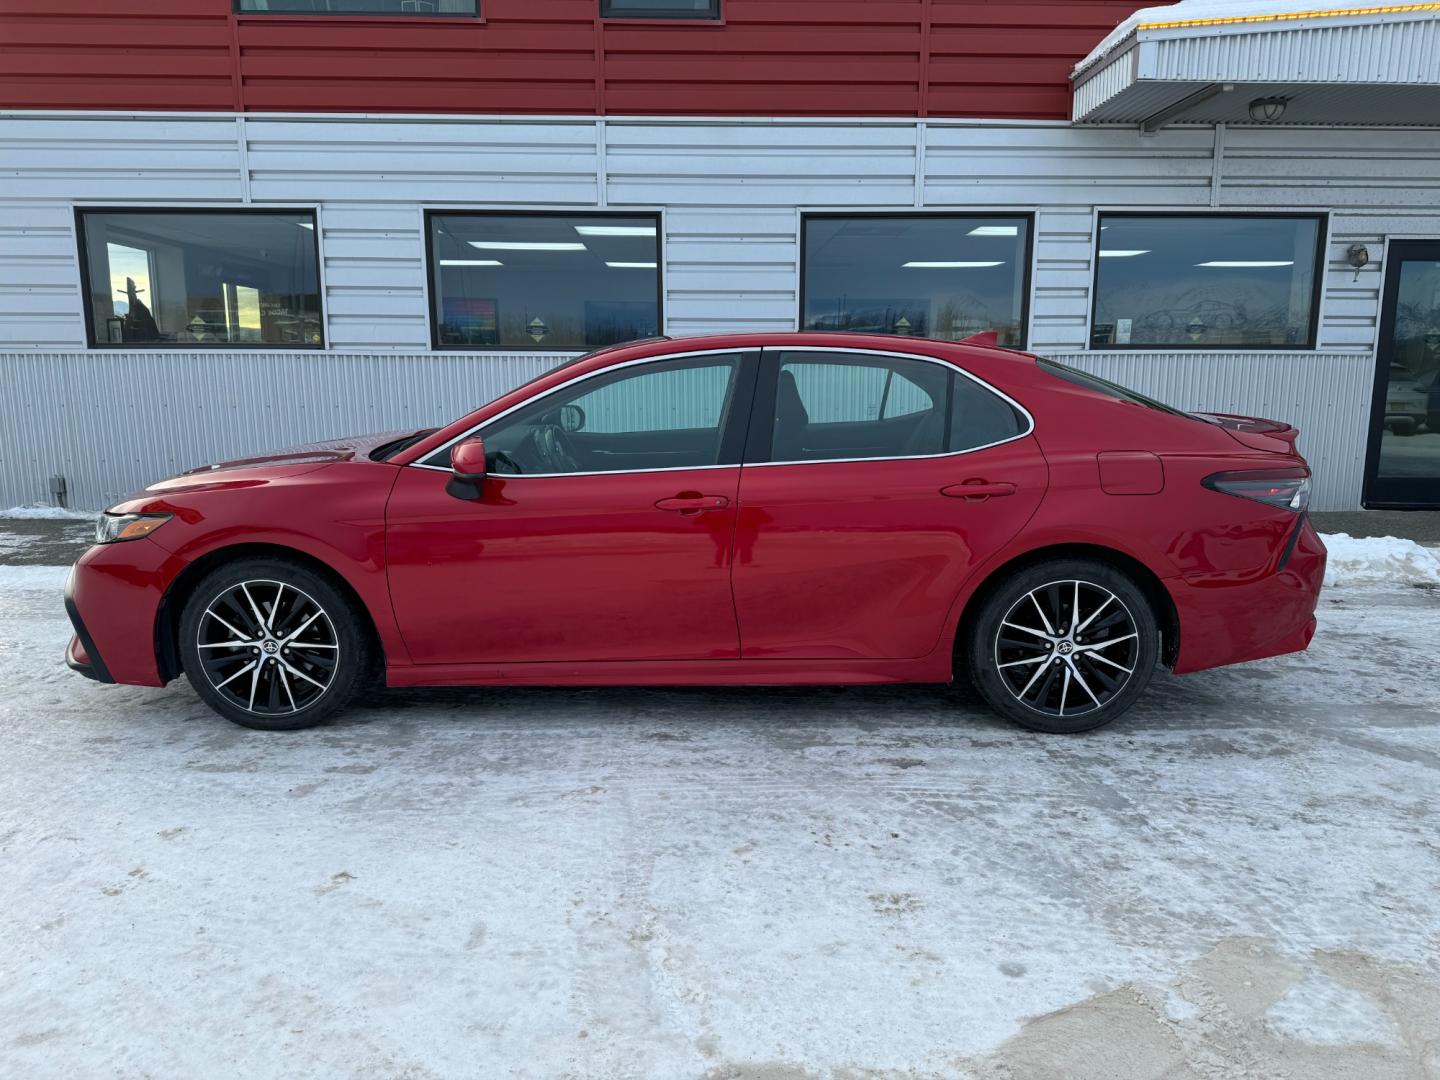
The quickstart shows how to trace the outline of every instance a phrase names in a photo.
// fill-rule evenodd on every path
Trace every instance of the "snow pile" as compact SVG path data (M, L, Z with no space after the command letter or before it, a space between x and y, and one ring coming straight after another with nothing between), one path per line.
M1440 553L1410 540L1388 536L1377 538L1356 538L1344 533L1322 535L1329 554L1325 582L1326 588L1363 585L1440 585Z
M20 506L7 509L0 509L0 519L25 520L80 520L87 521L94 520L97 516L96 511L79 510L43 505Z

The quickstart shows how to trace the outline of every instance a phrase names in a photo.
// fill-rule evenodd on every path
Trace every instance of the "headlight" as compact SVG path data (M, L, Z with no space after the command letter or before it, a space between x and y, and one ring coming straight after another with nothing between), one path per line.
M171 514L112 514L107 512L100 516L96 524L95 543L106 544L134 540L148 536L171 519Z

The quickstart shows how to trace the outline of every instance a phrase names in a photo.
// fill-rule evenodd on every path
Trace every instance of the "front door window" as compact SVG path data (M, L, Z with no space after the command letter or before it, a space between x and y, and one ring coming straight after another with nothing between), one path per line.
M739 362L738 353L639 365L599 375L550 395L483 429L489 468L494 474L545 475L702 468L738 463L736 452L722 445Z

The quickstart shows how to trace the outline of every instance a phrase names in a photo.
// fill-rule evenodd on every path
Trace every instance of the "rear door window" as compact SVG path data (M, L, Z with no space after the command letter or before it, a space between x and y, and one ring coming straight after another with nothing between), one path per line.
M922 360L861 354L781 352L773 358L774 406L768 462L880 459L933 456L976 448L1011 439L1022 432L1021 417L1002 397L946 364Z

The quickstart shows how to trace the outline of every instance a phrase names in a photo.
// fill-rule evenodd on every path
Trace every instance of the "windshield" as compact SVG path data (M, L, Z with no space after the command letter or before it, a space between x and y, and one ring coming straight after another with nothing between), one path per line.
M1154 410L1181 417L1194 418L1189 414L1118 384L1045 358L1037 358L1038 366L1053 376L1094 391Z

